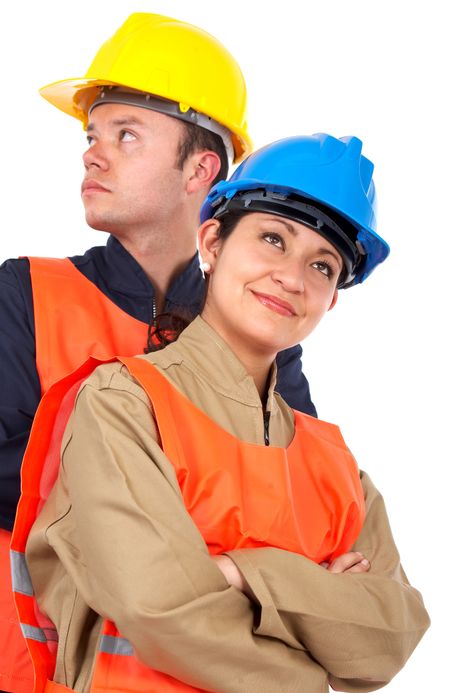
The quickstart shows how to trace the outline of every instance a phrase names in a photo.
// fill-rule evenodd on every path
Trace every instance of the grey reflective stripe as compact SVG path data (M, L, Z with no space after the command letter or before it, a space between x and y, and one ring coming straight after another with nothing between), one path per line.
M47 642L47 638L45 632L40 628L26 624L20 624L23 635L25 638L34 640L45 643Z
M117 637L108 635L102 635L99 646L99 651L104 653L111 654L129 656L133 656L134 654L133 649L130 643L127 639L121 637Z
M25 638L45 643L50 642L48 641L58 642L58 635L56 629L52 628L47 628L43 629L39 627L30 625L28 624L20 623L21 630Z
M24 553L11 550L10 555L12 581L13 591L29 596L33 596L34 593Z

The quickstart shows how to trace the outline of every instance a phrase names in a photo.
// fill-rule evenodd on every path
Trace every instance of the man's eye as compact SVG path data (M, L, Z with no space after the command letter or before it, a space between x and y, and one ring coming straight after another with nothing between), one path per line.
M277 247L282 248L284 247L283 239L278 234L274 233L266 233L263 235L263 239L268 243Z
M127 142L132 141L137 138L129 131L122 131L120 134L120 140L123 142Z
M89 135L87 135L87 142L89 147L91 147L93 143L93 137Z

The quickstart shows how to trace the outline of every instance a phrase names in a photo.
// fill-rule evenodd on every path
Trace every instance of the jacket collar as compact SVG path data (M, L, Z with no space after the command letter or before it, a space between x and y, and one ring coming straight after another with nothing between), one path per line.
M247 372L245 368L224 340L199 316L182 332L178 340L159 353L158 364L162 369L176 363L182 363L194 373L196 378L202 379L217 392L226 397L253 407L262 408L261 400L253 379ZM265 410L272 411L274 406L274 389L276 381L276 364L271 369L269 390Z

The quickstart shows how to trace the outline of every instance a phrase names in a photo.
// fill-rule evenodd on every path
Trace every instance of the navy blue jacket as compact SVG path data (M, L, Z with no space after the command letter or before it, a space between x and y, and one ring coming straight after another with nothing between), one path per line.
M34 317L32 292L28 259L6 260L0 268L0 527L11 529L14 521L16 507L20 491L20 467L34 415L40 399L40 384L35 361ZM148 323L152 321L154 294L153 286L138 263L115 238L110 237L106 245L90 249L83 255L70 258L75 267L119 307L138 320ZM316 412L310 396L308 383L301 369L301 347L297 346L279 354L277 389L292 407L315 416ZM204 284L196 255L180 276L175 279L166 297L165 311L177 306L186 306L194 315L200 311L204 292Z

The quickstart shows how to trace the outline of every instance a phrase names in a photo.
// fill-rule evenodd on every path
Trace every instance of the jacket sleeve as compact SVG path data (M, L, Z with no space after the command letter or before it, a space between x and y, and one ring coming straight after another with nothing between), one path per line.
M290 407L315 417L317 416L317 411L311 399L309 384L306 377L303 372L301 359L302 353L302 347L298 345L281 352L277 356L277 382L276 389L287 403Z
M162 452L146 397L135 383L127 380L126 391L113 387L120 374L114 374L107 388L91 386L96 372L81 389L63 444L62 465L52 501L58 508L56 519L33 531L42 533L75 584L77 591L92 610L113 620L146 664L197 687L222 693L271 693L278 689L288 693L299 691L307 669L314 668L323 685L327 675L313 663L300 645L292 647L271 638L261 637L253 633L254 612L252 603L239 591L229 587L209 555L204 541L185 509L173 467ZM37 596L45 608L47 580L36 581L32 565L38 565L31 534L27 548L27 557ZM96 370L106 373L108 366Z
M7 260L0 268L0 527L11 530L13 525L20 489L20 469L23 455L28 439L31 426L40 398L40 384L36 367L33 308L28 260Z
M420 595L409 583L401 567L398 552L394 543L382 497L365 473L361 473L366 502L366 517L363 529L353 549L362 553L371 563L370 571L362 574L334 574L304 557L274 548L244 549L228 553L248 582L261 608L261 617L256 633L277 637L292 645L302 643L310 653L329 673L330 683L335 690L355 691L371 691L388 683L405 663L428 627L429 619Z

